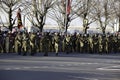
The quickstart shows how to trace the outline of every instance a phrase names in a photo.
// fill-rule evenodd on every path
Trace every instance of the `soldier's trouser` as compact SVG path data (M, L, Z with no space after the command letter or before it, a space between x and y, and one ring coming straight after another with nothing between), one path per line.
M18 55L21 55L21 47L22 49L21 45L18 45Z
M31 42L30 44L31 48L31 55L34 55L35 53L35 47L34 43Z
M27 51L27 46L24 46L22 47L23 51L23 55L26 55Z
M55 43L55 52L57 56L58 53L58 43Z
M3 48L1 44L0 45L0 53L4 52L3 51Z
M44 56L48 56L48 46L45 46L44 44L44 52L45 52Z
M70 51L70 45L68 44L66 44L65 48L67 55Z

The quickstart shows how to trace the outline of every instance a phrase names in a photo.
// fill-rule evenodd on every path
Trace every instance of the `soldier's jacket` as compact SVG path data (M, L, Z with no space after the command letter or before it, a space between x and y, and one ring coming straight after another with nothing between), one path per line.
M80 47L83 47L84 45L83 38L81 36L80 41Z
M92 37L88 37L90 38L88 39L90 47L93 48L93 41Z
M23 34L22 39L22 48L26 47L24 48L26 48L28 44L28 38L26 34Z
M45 35L42 40L42 45L44 46L48 46L49 44L49 36L47 35Z
M59 36L55 35L54 37L54 41L55 43L59 43Z
M15 39L17 42L17 44L22 45L21 43L22 39L22 35L21 34L17 34L15 38Z
M29 41L30 39L30 45L33 46L35 45L35 39L36 35L34 34L30 34L29 39L30 37Z
M70 36L66 36L65 41L66 45L69 45L70 43L70 38L71 40Z

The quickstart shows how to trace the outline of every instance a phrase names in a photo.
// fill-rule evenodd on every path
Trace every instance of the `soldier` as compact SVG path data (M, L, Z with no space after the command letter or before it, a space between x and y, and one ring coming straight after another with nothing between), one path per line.
M49 33L45 33L45 34L42 40L43 51L45 52L44 56L48 56L48 52L49 42Z
M17 55L21 55L22 42L22 33L20 32L18 32L15 38L15 52L19 54Z
M118 35L117 44L118 52L120 52L120 34Z
M103 49L102 40L102 36L100 34L98 37L98 43L99 49L99 53L102 53Z
M73 33L75 34L71 36L71 40L70 40L72 44L71 48L72 46L72 52L76 52L76 42L77 38L76 37L76 33Z
M83 37L84 41L84 44L83 49L84 53L88 52L88 35L86 34L84 34L84 39Z
M96 53L98 52L98 35L96 33L93 37L93 52Z
M108 40L109 42L108 37L107 35L103 37L103 51L106 53L108 53Z
M5 38L5 52L8 53L9 53L9 48L10 44L9 46L10 40L10 34L8 32Z
M70 39L71 39L70 35L67 34L65 38L65 49L67 54L69 54L70 50Z
M29 37L30 39L29 38L31 52L31 56L33 56L35 53L35 49L36 39L36 35L34 33L30 33Z
M80 36L81 35L77 34L76 39L76 51L79 52L80 52L80 40L79 42L80 38Z
M24 57L27 53L27 51L28 45L27 47L28 43L28 38L27 33L24 32L22 35L22 47L23 55Z
M9 33L9 52L12 52L10 53L14 52L14 44L15 38L14 33Z
M80 38L79 37L80 47L80 53L83 53L84 41L82 34Z
M113 38L113 52L116 53L118 49L118 40L117 35L114 35Z
M92 36L93 35L89 36L88 40L89 46L89 52L92 53L93 53L93 40Z
M3 51L3 36L1 30L0 33L0 53L3 53L4 49Z
M57 33L55 33L54 38L54 45L56 56L58 56L59 43L59 37Z

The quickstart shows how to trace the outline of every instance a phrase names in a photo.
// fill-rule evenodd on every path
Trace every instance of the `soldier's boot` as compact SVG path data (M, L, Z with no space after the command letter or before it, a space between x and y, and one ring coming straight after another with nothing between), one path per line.
M27 55L26 52L23 52L23 56L26 56Z
M48 54L49 53L45 52L44 56L48 56Z
M58 56L58 52L57 51L56 56Z

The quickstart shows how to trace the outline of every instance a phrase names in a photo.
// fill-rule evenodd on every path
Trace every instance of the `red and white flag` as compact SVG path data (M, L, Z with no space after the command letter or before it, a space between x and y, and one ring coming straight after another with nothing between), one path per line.
M71 0L66 0L66 11L67 15L69 15L71 10Z

